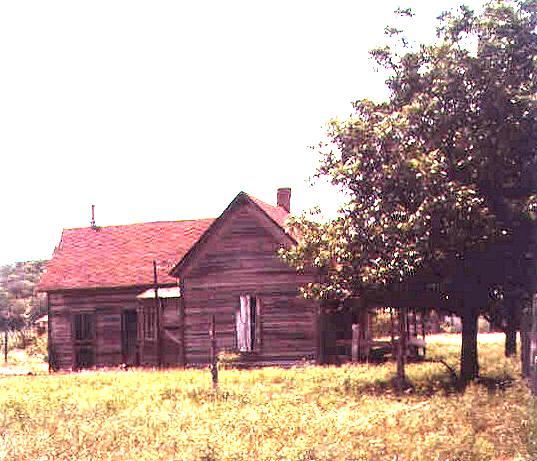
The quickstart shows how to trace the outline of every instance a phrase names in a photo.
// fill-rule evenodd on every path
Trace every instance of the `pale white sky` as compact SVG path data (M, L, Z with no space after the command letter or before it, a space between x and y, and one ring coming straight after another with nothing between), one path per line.
M367 51L384 42L383 32L397 6L412 6L417 14L411 25L417 39L429 39L434 33L435 18L441 11L461 3L454 0L424 1L380 0L375 2L347 1L145 1L36 1L0 2L0 196L2 223L0 230L0 264L50 257L64 227L88 226L91 204L95 204L97 225L218 216L241 189L273 204L278 186L293 187L292 206L294 213L318 205L330 211L338 206L329 187L310 188L306 179L314 172L316 156L308 147L324 137L324 126L331 117L349 115L351 101L364 97L380 98L383 94L383 76L375 72ZM480 0L472 0L465 3L478 6Z

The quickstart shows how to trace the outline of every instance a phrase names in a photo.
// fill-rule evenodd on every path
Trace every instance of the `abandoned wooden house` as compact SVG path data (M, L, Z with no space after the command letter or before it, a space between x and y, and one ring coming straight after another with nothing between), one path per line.
M239 193L218 218L187 221L158 222L104 227L92 226L85 228L65 229L39 285L40 290L47 293L48 313L49 361L52 369L62 370L125 365L160 366L197 366L210 363L209 325L215 315L218 350L238 353L242 365L291 364L299 362L339 363L352 359L368 359L373 345L368 306L341 310L301 297L298 288L318 279L317 271L298 273L279 258L278 249L297 243L295 237L285 228L285 220L289 217L291 189L278 189L276 206L265 203L243 192Z
M299 297L299 287L314 280L315 273L298 274L281 261L277 254L279 247L295 244L295 239L285 228L284 222L289 215L291 189L278 189L277 206L269 205L241 191L217 219L146 223L118 226L65 229L38 288L47 293L49 328L49 355L52 369L75 369L126 364L177 366L206 364L209 360L209 343L208 332L211 316L215 314L219 350L238 351L243 362L280 364L306 360L319 360L321 355L318 322L319 303ZM155 279L158 284L158 293L155 300Z

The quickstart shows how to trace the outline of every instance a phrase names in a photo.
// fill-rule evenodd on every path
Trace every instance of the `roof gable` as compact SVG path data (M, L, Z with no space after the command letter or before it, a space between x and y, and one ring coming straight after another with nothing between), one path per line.
M157 260L159 284L175 283L175 279L169 275L169 270L192 246L212 223L213 219L159 222L92 228L65 229L58 247L55 251L52 259L48 262L38 288L42 291L131 286L145 286L153 283L153 260Z
M193 246L187 251L171 271L170 273L177 277L181 276L187 268L209 242L219 231L236 208L245 205L251 205L252 209L256 211L269 222L273 225L271 229L277 239L283 244L291 245L297 242L291 234L286 231L285 224L286 219L290 216L288 212L282 208L270 205L243 192L240 192L224 211L209 227Z

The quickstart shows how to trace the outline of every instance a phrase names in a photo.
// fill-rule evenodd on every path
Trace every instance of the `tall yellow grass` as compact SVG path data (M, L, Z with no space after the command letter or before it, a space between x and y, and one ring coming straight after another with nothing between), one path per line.
M535 426L533 402L520 378L517 361L503 358L501 336L483 336L480 348L483 382L471 386L463 393L454 392L447 370L440 364L412 364L407 369L413 387L403 396L397 396L390 385L395 372L393 364L283 369L271 368L250 371L222 370L219 393L211 392L209 372L205 370L142 371L103 371L7 378L0 379L0 459L7 461L42 460L407 460L441 461L470 460L531 460L537 453L533 439ZM429 349L430 355L443 357L455 365L458 359L459 336L435 337Z

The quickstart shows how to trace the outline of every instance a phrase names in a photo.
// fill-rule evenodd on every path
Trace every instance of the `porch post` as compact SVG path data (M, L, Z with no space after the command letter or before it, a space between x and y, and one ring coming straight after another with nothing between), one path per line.
M316 360L317 364L321 365L326 363L325 338L325 322L324 305L322 299L316 309L316 348L317 355Z

